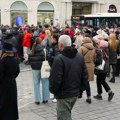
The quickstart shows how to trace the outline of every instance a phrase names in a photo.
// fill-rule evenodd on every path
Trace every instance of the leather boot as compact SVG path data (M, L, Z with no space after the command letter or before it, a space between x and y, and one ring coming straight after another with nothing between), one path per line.
M111 78L109 82L114 83L115 83L115 78Z

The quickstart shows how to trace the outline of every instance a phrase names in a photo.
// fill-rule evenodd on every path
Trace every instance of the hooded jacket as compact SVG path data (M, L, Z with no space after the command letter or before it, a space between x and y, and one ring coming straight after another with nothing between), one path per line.
M91 39L86 39L80 48L79 51L84 57L86 66L87 66L88 74L89 75L88 78L89 81L93 81L94 79L94 73L95 65L94 65L96 54L95 49L92 43Z
M77 96L81 93L82 89L83 86L87 83L88 77L87 70L84 61L83 57L79 54L78 54L76 49L71 47L66 47L62 52L62 53L56 56L53 63L51 70L50 77L49 76L50 86L50 92L54 94L55 95L57 99L61 99L73 97Z

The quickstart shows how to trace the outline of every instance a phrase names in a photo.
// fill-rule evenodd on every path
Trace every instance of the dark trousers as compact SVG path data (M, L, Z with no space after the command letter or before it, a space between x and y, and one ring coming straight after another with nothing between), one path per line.
M115 78L116 72L116 64L110 64L109 67L109 75L110 73L110 66L112 66L112 78Z
M116 70L116 75L119 76L120 72L120 59L117 59Z
M97 79L96 80L97 86L97 90L98 94L102 94L103 93L102 89L102 85L106 91L107 93L110 89L111 90L109 86L106 81L106 77L107 73L100 73L98 74L97 75Z
M88 82L86 86L86 91L87 97L90 97L91 95L91 90L89 82Z

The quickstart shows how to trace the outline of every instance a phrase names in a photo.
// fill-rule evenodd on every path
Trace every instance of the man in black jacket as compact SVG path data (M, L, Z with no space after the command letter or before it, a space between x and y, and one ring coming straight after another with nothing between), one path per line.
M79 54L75 48L71 47L71 38L67 35L63 35L61 36L60 36L58 45L61 52L61 54L57 55L54 60L53 63L49 79L50 83L50 92L54 94L57 100L57 120L72 120L71 115L71 111L77 99L77 98L81 93L82 89L85 85L86 84L88 79L88 75L86 67L84 62L84 58Z

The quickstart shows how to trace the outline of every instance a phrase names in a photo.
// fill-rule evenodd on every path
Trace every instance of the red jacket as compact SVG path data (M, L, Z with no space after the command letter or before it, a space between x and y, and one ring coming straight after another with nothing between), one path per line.
M23 47L27 47L30 48L31 46L31 42L32 34L30 33L26 33L23 38L22 45Z
M42 34L39 36L43 41L46 36L46 34Z

